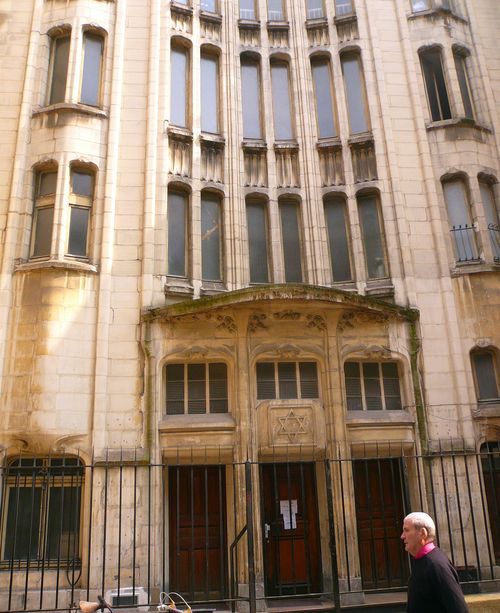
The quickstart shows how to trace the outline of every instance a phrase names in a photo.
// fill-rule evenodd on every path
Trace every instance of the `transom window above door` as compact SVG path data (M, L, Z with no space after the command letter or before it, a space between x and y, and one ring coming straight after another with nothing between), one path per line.
M165 369L166 389L166 415L221 413L228 413L227 367L225 363L193 363L187 364L179 363L166 365Z
M314 399L319 397L317 371L316 362L258 362L256 366L257 392L257 400L272 399Z

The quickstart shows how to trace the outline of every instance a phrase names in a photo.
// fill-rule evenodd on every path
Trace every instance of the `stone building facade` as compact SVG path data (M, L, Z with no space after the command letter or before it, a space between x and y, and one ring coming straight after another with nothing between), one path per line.
M497 0L267 0L7 0L0 14L2 150L0 158L0 362L1 384L0 439L3 466L0 567L0 583L35 592L40 586L40 563L63 559L61 541L74 550L70 560L88 560L74 585L84 591L129 586L133 565L135 586L177 590L203 600L223 600L233 579L244 594L251 570L262 610L266 597L331 592L334 575L358 586L358 597L371 587L361 548L374 540L360 534L360 511L373 478L394 515L370 500L389 520L382 526L386 538L397 538L402 512L426 504L425 472L415 458L441 450L492 451L500 440L500 242L499 238L500 14ZM143 488L120 489L120 516L133 514L139 523L95 552L91 571L89 525L103 531L102 466L143 467L160 466ZM500 550L491 495L475 526L480 551ZM237 547L241 570L230 578L229 547L244 524L252 502L253 567L246 568L247 535ZM183 520L194 530L204 528L205 557L222 569L220 574L198 569L197 545L181 545ZM481 498L485 471L459 472L456 485ZM333 567L328 508L343 524L333 522L333 533L349 541ZM56 503L39 495L41 474L60 507L60 529L49 524ZM196 524L185 492L214 510ZM324 462L346 460L345 483L342 471L323 472ZM216 513L218 545L208 535L207 521ZM448 500L437 478L434 511ZM204 589L186 583L185 573L202 577ZM113 499L106 517L110 527L118 522ZM45 587L58 591L54 572L46 572ZM79 495L69 511L64 489ZM470 527L470 510L464 510L462 536ZM134 539L134 559L121 547ZM366 482L354 462L363 458ZM252 490L241 469L248 463ZM115 572L116 557L128 570Z

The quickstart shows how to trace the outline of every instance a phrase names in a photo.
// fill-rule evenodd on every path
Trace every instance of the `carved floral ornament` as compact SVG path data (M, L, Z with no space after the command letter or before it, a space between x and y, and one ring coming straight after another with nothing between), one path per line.
M223 314L215 314L210 312L203 314L196 314L179 315L168 318L171 323L180 324L180 323L187 324L196 324L203 322L216 321L215 325L217 329L225 330L231 333L235 333L237 331L237 327L233 317L231 315Z
M305 320L305 326L310 329L315 328L320 331L323 331L327 329L326 323L323 317L317 314L310 314L304 315L299 312L291 310L283 310L275 313L269 316L263 313L255 313L249 318L248 329L248 333L253 333L260 329L268 329L267 320L272 318L277 321L296 321Z
M493 344L491 340L492 339L485 337L487 338L480 338L476 340L475 346L481 348L486 348L492 345Z
M388 322L388 316L383 313L378 313L363 311L357 311L351 310L344 313L340 319L338 325L338 330L343 331L347 329L352 329L370 323L374 323L383 324Z

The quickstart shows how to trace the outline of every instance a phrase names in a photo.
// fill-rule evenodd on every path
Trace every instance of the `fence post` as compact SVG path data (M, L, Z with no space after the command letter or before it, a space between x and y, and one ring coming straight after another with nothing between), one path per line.
M252 476L252 467L251 463L248 459L245 463L246 514L247 528L247 547L248 569L249 605L249 609L250 613L256 613L256 594L254 554L254 537L253 514L253 499Z
M340 613L341 609L339 589L339 583L338 566L336 546L334 510L333 504L331 468L329 459L324 459L327 496L328 515L329 523L329 540L332 571L332 582L335 612Z

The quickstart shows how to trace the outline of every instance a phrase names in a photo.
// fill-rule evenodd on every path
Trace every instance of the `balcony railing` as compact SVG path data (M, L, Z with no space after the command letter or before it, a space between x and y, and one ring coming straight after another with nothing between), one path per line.
M489 223L488 227L493 254L494 262L500 262L500 226L497 224Z
M456 261L461 263L464 262L471 262L479 260L475 235L475 230L474 226L468 225L460 225L452 227L451 231L455 247Z

